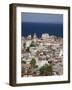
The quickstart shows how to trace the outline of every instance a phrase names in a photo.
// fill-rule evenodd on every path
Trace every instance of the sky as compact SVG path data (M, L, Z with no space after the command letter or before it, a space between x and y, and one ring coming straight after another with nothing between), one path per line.
M21 15L22 22L27 22L40 23L59 23L57 24L61 23L59 24L63 23L63 15L61 14L51 14L37 13L30 13L22 12Z

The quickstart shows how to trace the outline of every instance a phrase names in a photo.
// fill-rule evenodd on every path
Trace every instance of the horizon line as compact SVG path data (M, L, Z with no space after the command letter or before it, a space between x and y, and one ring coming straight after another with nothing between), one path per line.
M57 22L59 23L55 22L57 23L48 22L26 22L22 21L21 23L40 23L51 24L64 24L62 23Z

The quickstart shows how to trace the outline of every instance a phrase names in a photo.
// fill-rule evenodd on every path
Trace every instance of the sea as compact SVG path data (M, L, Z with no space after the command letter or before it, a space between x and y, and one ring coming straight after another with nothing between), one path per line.
M42 37L40 36L44 33L48 33L50 35L54 35L58 37L63 37L63 24L61 23L40 23L26 22L22 22L21 24L21 28L22 32L21 35L25 37L29 36L27 35L32 35L33 36L35 32L37 36L38 37Z

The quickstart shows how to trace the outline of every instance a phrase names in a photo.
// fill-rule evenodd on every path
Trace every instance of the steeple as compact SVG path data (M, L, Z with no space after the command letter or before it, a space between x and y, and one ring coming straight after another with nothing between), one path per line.
M37 36L35 32L33 36L34 39L38 37Z

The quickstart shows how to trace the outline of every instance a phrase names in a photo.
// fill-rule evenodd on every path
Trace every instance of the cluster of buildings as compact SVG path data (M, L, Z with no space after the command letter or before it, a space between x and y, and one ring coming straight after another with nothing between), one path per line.
M36 34L32 35L34 36L28 35L27 37L23 37L22 35L21 46L21 63L22 61L21 65L22 71L22 76L28 76L26 75L31 76L33 76L33 71L36 73L34 74L38 76L40 75L39 72L40 74L39 70L42 66L47 65L52 65L52 75L62 75L63 73L63 38L61 37L57 37L53 35L50 36L48 33L43 33L41 37L38 38ZM33 70L31 67L31 60L33 59L37 60L36 61L37 68Z

